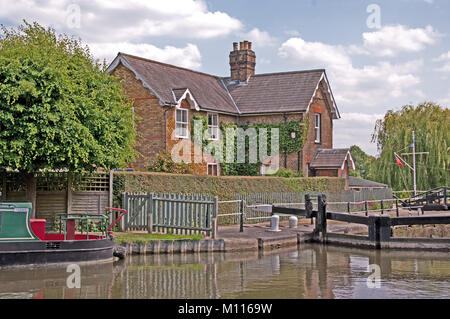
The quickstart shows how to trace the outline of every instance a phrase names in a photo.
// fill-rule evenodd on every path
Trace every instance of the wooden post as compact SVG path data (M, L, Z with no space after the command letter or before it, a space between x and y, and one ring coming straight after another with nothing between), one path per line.
M244 211L245 207L244 200L241 200L240 205L240 232L243 232L244 230Z
M153 201L153 197L151 193L149 196L149 200L147 212L147 230L149 234L152 234L153 232L153 212L154 210L153 205L154 207Z
M350 202L347 202L347 212L350 213Z
M214 216L212 219L212 233L211 235L212 239L216 239L217 238L218 228L217 218L218 214L218 196L215 196L214 199Z
M377 249L381 248L381 242L386 242L390 240L391 232L390 226L391 226L390 220L390 216L377 216L373 215L369 217L369 240L374 242L375 246Z
M120 223L120 229L123 233L125 231L126 223L126 221L125 221L129 214L127 202L127 197L126 193L123 193L122 196L122 208L126 210L127 210L127 214L126 214L121 218Z
M366 200L365 203L365 216L368 216L368 204Z
M108 199L109 207L113 207L113 170L110 170L109 175L109 194Z
M384 209L383 200L381 200L381 214L384 214Z
M325 243L326 239L327 226L326 209L326 196L327 195L323 194L318 196L318 211L316 221L316 227L315 234L322 243Z
M399 212L398 201L397 198L395 202L396 204L396 216L399 217Z
M72 173L68 173L67 176L67 192L66 201L67 199L66 208L66 213L68 214L71 212L72 208L72 198L73 192L72 194L73 177Z

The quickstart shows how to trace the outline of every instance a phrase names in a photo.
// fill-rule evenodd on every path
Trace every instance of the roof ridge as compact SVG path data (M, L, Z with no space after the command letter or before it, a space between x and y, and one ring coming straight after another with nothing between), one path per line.
M312 69L308 70L303 70L291 71L277 72L269 73L255 74L250 77L253 77L264 76L273 75L292 74L300 73L319 72L324 72L327 70L323 69Z
M187 71L199 74L204 75L215 78L215 79L219 79L222 77L214 75L198 71L197 71L182 67L171 64L165 63L158 61L129 54L121 52L118 53L118 54L123 56L127 56L136 59L141 60L147 62L158 64L169 67L174 68L185 71Z

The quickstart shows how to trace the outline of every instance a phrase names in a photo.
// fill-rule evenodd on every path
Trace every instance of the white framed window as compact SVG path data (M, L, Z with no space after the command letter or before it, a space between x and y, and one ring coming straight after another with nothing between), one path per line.
M216 163L208 163L207 166L207 175L212 176L219 176L219 165Z
M219 136L218 118L218 114L208 114L208 127L209 139L212 140L218 140Z
M176 124L175 131L175 136L178 138L188 138L189 136L188 127L189 129L188 120L188 110L186 109L178 109L177 107L176 112L175 120Z
M315 113L315 123L314 127L315 133L315 143L321 143L321 114L317 113Z

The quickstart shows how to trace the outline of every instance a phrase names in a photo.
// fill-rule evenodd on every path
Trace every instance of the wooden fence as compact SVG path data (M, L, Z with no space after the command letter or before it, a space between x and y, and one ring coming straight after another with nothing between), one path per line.
M58 214L67 213L75 213L104 214L106 206L112 206L112 173L104 171L94 172L82 175L76 174L72 175L67 172L49 171L51 172L41 172L36 174L36 218L47 219L46 230L51 230ZM0 173L0 200L7 200L11 201L26 200L26 195L25 186L20 173L8 171Z
M123 193L122 208L126 209L128 213L124 215L123 226L124 231L137 230L146 230L150 232L166 233L171 232L175 234L195 234L204 233L208 236L212 235L214 237L217 231L217 222L216 224L218 202L216 197L201 195L189 195L160 193L141 194Z

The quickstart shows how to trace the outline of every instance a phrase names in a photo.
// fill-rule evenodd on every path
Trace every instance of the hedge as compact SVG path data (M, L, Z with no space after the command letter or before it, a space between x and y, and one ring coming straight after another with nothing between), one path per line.
M121 202L121 194L124 192L157 192L191 194L206 194L212 196L218 196L219 200L230 200L235 199L235 194L268 193L279 193L288 192L292 193L309 191L314 192L320 191L337 192L344 190L346 181L342 178L320 177L306 177L293 178L271 177L262 177L224 176L216 177L200 175L187 175L149 172L114 172L114 191L115 201L117 204Z

